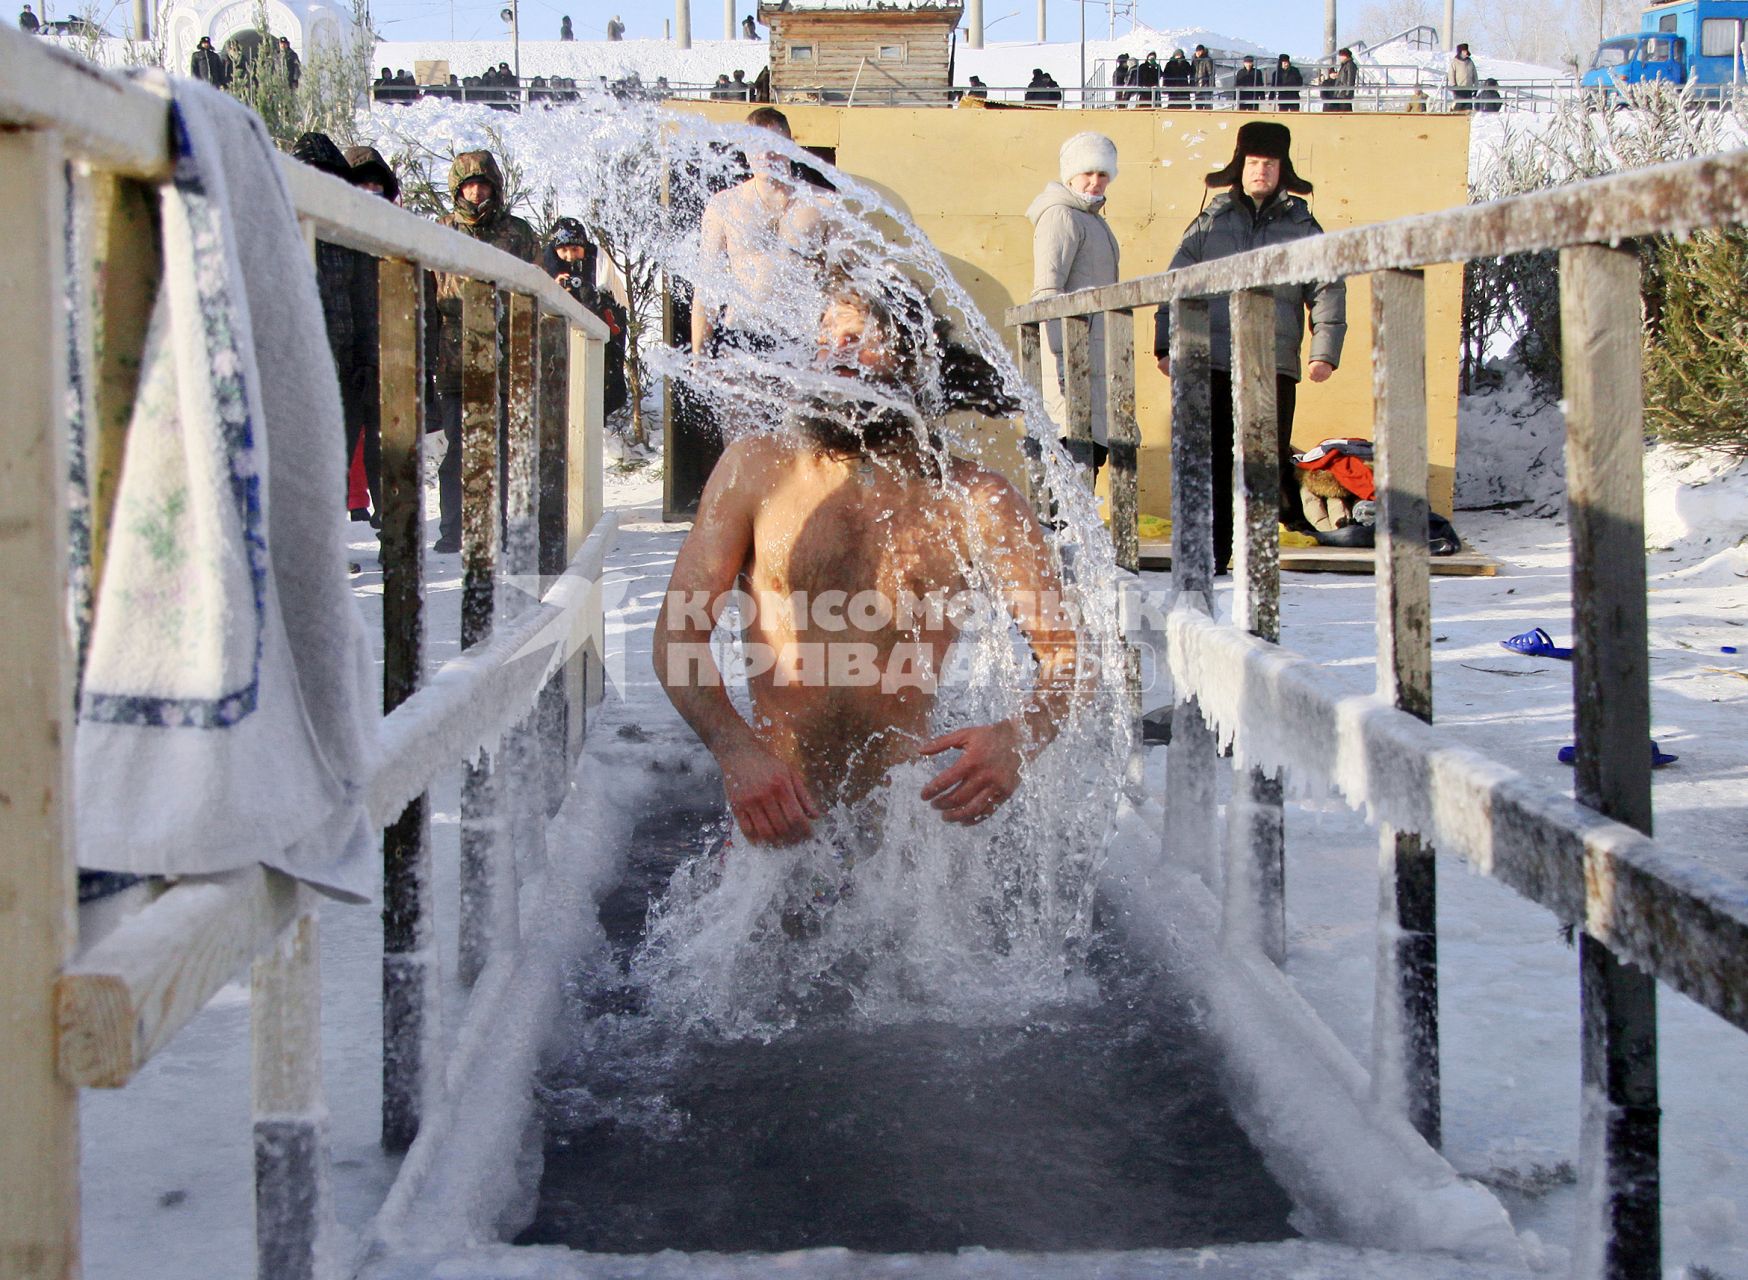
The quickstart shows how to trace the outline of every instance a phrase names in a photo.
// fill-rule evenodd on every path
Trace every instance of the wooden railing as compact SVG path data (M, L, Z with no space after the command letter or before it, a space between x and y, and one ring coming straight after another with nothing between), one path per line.
M0 1029L0 1275L65 1278L79 1274L78 1087L121 1087L244 966L252 964L258 1274L279 1278L318 1275L330 1229L320 1065L316 898L308 888L265 868L158 884L99 940L82 934L75 884L71 775L76 659L68 625L64 202L71 163L76 214L91 223L102 276L79 290L104 341L93 380L94 541L101 547L160 263L150 210L171 163L166 100L13 31L0 30L0 204L9 240L0 268L9 321L0 330L6 413L0 421L1 652L0 718L9 746L0 765ZM380 750L359 787L384 838L384 1145L396 1150L412 1141L426 1099L439 1089L427 788L437 774L464 763L463 975L476 974L495 949L514 950L517 865L538 857L546 815L556 808L600 684L598 575L614 534L600 491L603 324L532 266L287 159L283 169L305 233L379 258L385 670ZM423 468L425 275L436 270L463 277L464 654L424 677Z
M1114 527L1120 563L1136 568L1132 311L1160 305L1171 308L1173 591L1167 638L1175 701L1167 767L1168 855L1199 869L1223 898L1225 943L1285 955L1282 776L1332 788L1378 817L1384 847L1372 1085L1376 1101L1405 1115L1436 1146L1440 1135L1435 849L1462 858L1580 929L1583 1109L1579 1275L1616 1278L1661 1276L1656 981L1664 982L1741 1028L1748 1029L1748 897L1651 841L1639 261L1630 240L1739 222L1748 206L1748 155L1733 152L1519 198L1351 230L1011 308L1023 370L1039 377L1039 324L1064 320L1070 435L1088 437L1091 378L1108 380ZM1576 803L1469 749L1432 724L1423 267L1546 248L1560 250L1573 602ZM1272 287L1371 275L1377 489L1377 696L1333 693L1319 666L1280 647ZM1209 298L1230 297L1238 493L1214 495L1209 468ZM1214 501L1235 501L1234 609L1230 626L1211 617ZM1238 766L1223 858L1215 851L1217 734L1230 737ZM1104 370L1089 365L1088 318L1103 312L1109 329Z

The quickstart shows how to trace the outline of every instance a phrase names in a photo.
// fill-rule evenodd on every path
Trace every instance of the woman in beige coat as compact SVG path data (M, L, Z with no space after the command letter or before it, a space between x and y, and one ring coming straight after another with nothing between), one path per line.
M1107 186L1117 177L1117 147L1107 136L1085 131L1066 140L1059 153L1060 180L1049 183L1026 211L1034 227L1034 283L1032 301L1084 288L1115 283L1119 273L1119 246L1102 213ZM1044 382L1046 407L1060 432L1066 433L1067 419L1061 322L1048 322ZM1063 440L1078 462L1098 468L1107 456L1108 430L1103 378L1094 377L1091 409L1093 442L1090 452ZM1094 372L1104 366L1104 317L1095 315L1091 323L1090 362Z

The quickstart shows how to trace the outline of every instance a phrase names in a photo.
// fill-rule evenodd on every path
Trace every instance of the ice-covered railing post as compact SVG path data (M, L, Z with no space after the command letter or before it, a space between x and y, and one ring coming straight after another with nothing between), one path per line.
M1271 291L1242 290L1230 295L1231 373L1236 458L1234 494L1213 496L1215 501L1233 502L1233 540L1234 624L1271 644L1280 641L1278 525L1280 475L1278 463L1275 348L1275 299ZM1227 852L1223 899L1223 940L1257 946L1277 964L1285 960L1286 948L1282 784L1278 773L1253 763L1235 783L1227 823Z
M1209 611L1214 573L1210 398L1210 315L1205 299L1170 300L1170 343L1172 450L1172 585L1175 607ZM1190 691L1180 689L1173 706L1168 751L1165 850L1179 865L1199 870L1212 891L1220 889L1222 871L1216 852L1216 800L1217 744Z
M308 888L263 867L139 886L111 906L104 932L78 910L69 779L77 663L65 606L99 576L160 266L152 204L171 171L169 105L163 97L10 29L0 29L0 160L16 179L3 199L12 243L0 260L0 280L15 322L0 329L0 365L7 379L4 509L6 608L0 615L10 677L0 691L0 724L11 747L0 767L0 793L31 803L0 803L0 1071L9 1099L0 1123L0 1270L50 1278L79 1275L78 1088L121 1088L227 984L251 967L257 1271L276 1277L322 1276L347 1262L333 1246L322 1097L317 899ZM318 237L379 258L385 656L381 749L364 776L348 779L384 828L384 1144L404 1147L417 1131L427 1089L441 1086L426 787L482 748L525 737L537 706L548 758L574 760L600 669L589 648L600 627L596 583L614 531L601 506L600 396L606 327L536 268L284 158L280 168L311 248ZM427 677L423 671L422 320L425 275L440 270L512 294L507 376L512 397L505 560L527 594L502 611L492 635ZM86 377L90 553L68 579L68 298L93 339ZM514 782L536 777L516 815L525 844L539 857L538 811L563 798L563 772L522 758L507 770ZM475 438L500 447L496 394L483 410L475 387ZM78 228L73 288L62 290L68 226ZM483 337L494 376L500 349L495 322ZM508 584L489 579L475 587L488 602ZM514 882L514 868L502 857L492 870Z
M1590 244L1566 248L1561 254L1561 316L1568 426L1566 453L1573 552L1573 667L1576 746L1576 797L1580 803L1648 835L1652 828L1649 689L1643 506L1643 415L1639 260L1635 251ZM1579 936L1583 1091L1580 1183L1584 1196L1574 1274L1616 1280L1662 1275L1656 993L1654 976L1619 957L1614 949L1587 930ZM1586 875L1587 910L1609 911L1616 886L1604 877Z
M1168 619L1168 649L1176 700L1167 766L1165 855L1202 869L1217 890L1222 869L1214 858L1216 732L1248 764L1292 772L1295 786L1328 789L1376 816L1381 845L1377 1010L1370 1102L1405 1116L1429 1142L1440 1136L1434 852L1460 858L1580 929L1583 1073L1582 1210L1575 1273L1612 1280L1660 1276L1656 981L1661 980L1748 1031L1748 903L1727 884L1652 841L1643 517L1641 343L1637 260L1624 241L1741 223L1748 206L1748 154L1734 151L1497 202L1352 230L1009 308L1005 322L1019 328L1021 366L1036 379L1038 324L1162 304L1172 310L1173 585L1179 599ZM1573 576L1577 800L1534 783L1431 724L1431 600L1427 578L1426 267L1553 248L1561 250ZM1213 572L1208 458L1208 299L1234 294L1235 353L1263 346L1244 335L1247 292L1360 276L1372 278L1378 475L1378 692L1367 697L1334 689L1327 670L1271 642L1256 567L1268 553L1259 539L1273 499L1258 467L1240 465L1246 502L1233 622L1217 623L1207 605ZM1236 374L1239 436L1263 449L1264 396ZM1227 894L1228 904L1254 905L1254 893Z
M1432 721L1431 620L1427 496L1425 288L1421 272L1385 271L1371 278L1376 468L1379 509L1376 540L1379 695L1401 711ZM1406 1116L1431 1145L1441 1138L1436 917L1436 875L1433 851L1414 833L1396 831L1386 824L1380 832L1380 919L1373 1038L1373 1096Z

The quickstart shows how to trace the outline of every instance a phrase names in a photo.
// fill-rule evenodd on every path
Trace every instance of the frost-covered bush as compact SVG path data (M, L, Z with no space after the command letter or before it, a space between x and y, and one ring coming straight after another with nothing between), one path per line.
M370 32L364 0L354 0L352 38L344 46L329 42L314 45L302 56L300 81L294 89L264 4L257 3L254 30L259 39L259 52L237 65L227 90L258 113L276 142L287 147L304 132L324 132L343 147L360 141L357 132L358 107L368 93L376 37Z
M1716 152L1743 144L1745 101L1735 95L1701 102L1690 90L1664 83L1627 85L1609 105L1573 97L1529 128L1506 119L1497 145L1471 181L1471 200L1485 202ZM1726 275L1733 236L1697 237L1690 248L1660 239L1639 244L1647 305L1646 390L1648 422L1656 433L1683 443L1725 443L1716 434L1741 441L1741 423L1721 427L1706 406L1721 398L1748 401L1748 354L1739 342L1714 343L1708 336L1748 301L1740 273L1732 283ZM1561 378L1558 257L1546 252L1479 260L1468 265L1465 278L1464 347L1467 367L1475 367L1490 344L1501 338L1513 341L1518 359L1545 396L1558 396ZM1669 270L1696 271L1703 282L1681 282L1673 296L1681 318L1666 315ZM1680 384L1696 352L1702 352L1703 392Z

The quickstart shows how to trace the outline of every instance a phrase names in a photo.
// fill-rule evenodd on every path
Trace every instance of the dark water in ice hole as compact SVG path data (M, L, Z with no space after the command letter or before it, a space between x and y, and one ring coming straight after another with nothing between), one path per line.
M1218 1090L1211 1046L1194 1024L1183 998L1105 947L1091 959L1106 1000L1051 1012L1028 1027L858 1026L838 1020L759 1041L668 1043L637 1064L566 1061L545 1077L545 1164L535 1220L516 1240L599 1252L772 1251L833 1245L874 1252L948 1251L970 1246L1034 1251L1183 1247L1290 1239L1289 1201L1232 1118ZM714 815L694 809L653 814L635 829L627 877L602 904L601 919L616 950L627 955L642 933L647 900L664 886L675 865L710 839ZM579 1122L562 1101L580 1088L613 1102ZM623 1011L597 989L570 1011L578 1018ZM678 1118L668 1127L631 1122L641 1108Z

